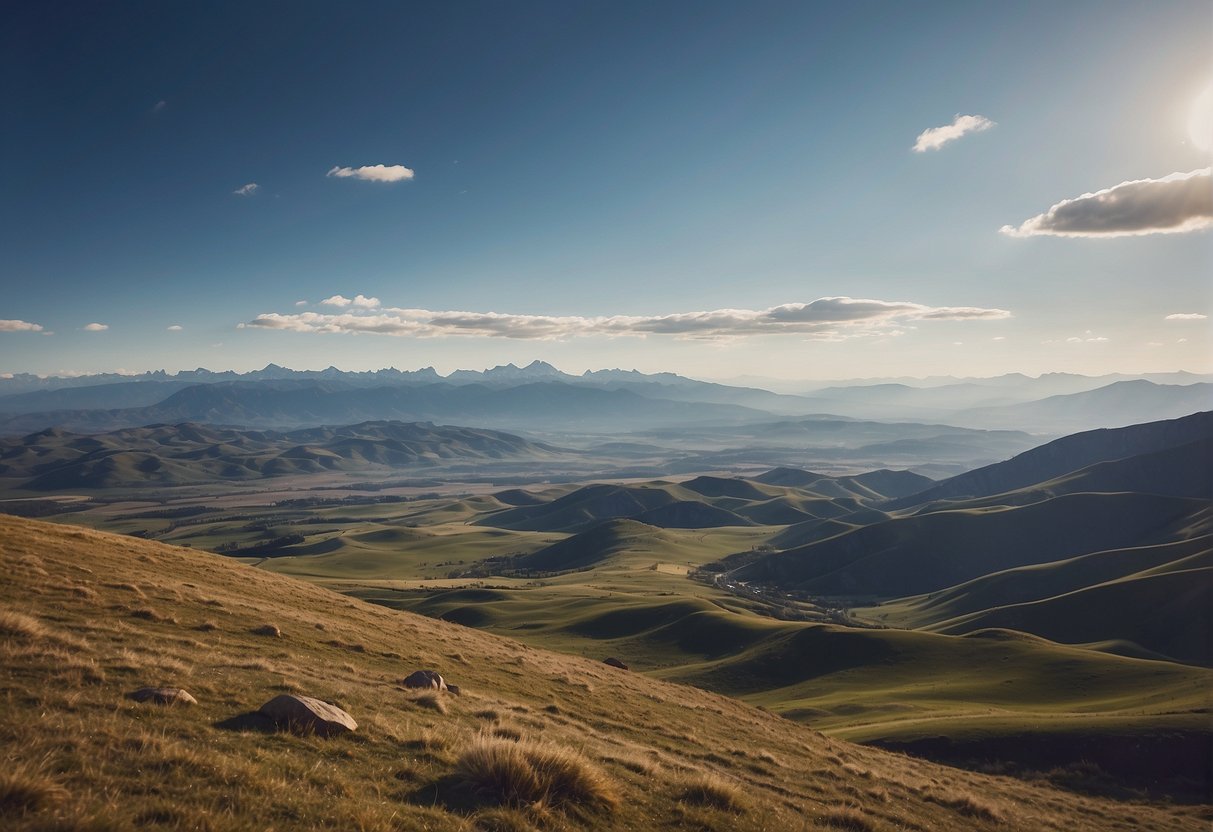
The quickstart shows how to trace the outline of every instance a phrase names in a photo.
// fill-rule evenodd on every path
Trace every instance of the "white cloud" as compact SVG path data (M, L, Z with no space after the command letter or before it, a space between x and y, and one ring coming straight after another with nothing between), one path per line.
M1094 335L1091 330L1086 330L1082 336L1072 336L1062 339L1051 339L1043 341L1044 344L1053 344L1066 343L1070 344L1095 343L1106 342L1110 340L1107 337Z
M992 340L998 342L1006 340L1006 336L996 336L992 338Z
M83 327L83 331L94 332L98 332L108 330L109 326L101 323L93 322Z
M367 297L361 294L356 295L353 299L347 298L338 294L320 301L322 305L332 306L341 308L352 307L362 309L371 309L380 306L380 299L372 297Z
M159 112L167 106L167 102L164 100L159 100L153 107L153 112Z
M303 307L308 305L308 301L304 300L296 301L294 305L297 307Z
M0 319L0 332L42 332L44 328L40 325L22 320L10 320Z
M1007 310L975 307L935 307L904 301L895 302L830 296L808 303L791 303L762 310L724 309L653 316L559 316L393 308L335 313L265 313L239 326L314 333L367 333L414 337L470 336L536 340L554 340L580 336L629 336L668 335L680 338L715 340L757 335L786 334L806 335L813 340L843 341L851 338L890 334L909 321L1000 320L1011 316ZM328 305L347 306L355 302L336 296L325 301Z
M244 196L250 196L254 194L258 191L260 186L256 183L248 183L233 191L233 194Z
M1207 319L1207 315L1200 313L1174 313L1172 314L1166 315L1164 319L1168 321L1182 321L1205 320Z
M952 124L927 129L919 135L913 148L915 152L925 152L929 150L937 150L946 144L970 133L981 132L996 126L995 122L983 116L977 115L956 115Z
M408 181L415 177L415 171L402 165L389 165L378 164L356 168L335 166L327 172L326 177L353 178L369 181L386 182Z
M1183 233L1213 227L1213 179L1210 167L1185 173L1176 172L1162 178L1126 181L1112 187L1059 202L1045 212L1025 221L1018 226L1002 226L1001 233L1011 236L1116 237L1163 233Z
M183 326L174 324L167 327L167 331L178 332L176 331L181 331L184 329Z
M1154 341L1146 342L1146 346L1153 348L1165 346L1163 342Z

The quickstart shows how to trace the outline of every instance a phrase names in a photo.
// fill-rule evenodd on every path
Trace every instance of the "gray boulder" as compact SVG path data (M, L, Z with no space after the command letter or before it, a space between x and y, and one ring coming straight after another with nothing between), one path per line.
M357 730L357 723L347 712L329 703L311 697L289 694L281 694L260 707L259 712L279 726L298 731L310 731L320 736L329 736Z
M414 672L402 680L401 684L407 688L431 689L442 691L447 690L447 686L442 676L434 670L419 670Z

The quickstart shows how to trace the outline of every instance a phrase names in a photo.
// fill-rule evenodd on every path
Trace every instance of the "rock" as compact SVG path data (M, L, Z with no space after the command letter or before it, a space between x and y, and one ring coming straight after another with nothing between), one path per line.
M604 665L605 664L619 669L626 670L630 669L627 665L620 660L614 657L609 657L603 660Z
M407 688L412 688L433 689L441 691L449 689L440 673L432 670L419 670L414 672L402 680L401 684Z
M197 704L196 698L184 689L167 687L145 687L128 694L129 698L139 702L149 702L166 705L190 705Z
M461 689L458 685L448 684L446 688L448 692L455 696L461 696Z
M281 630L276 626L272 624L265 624L255 628L251 631L253 634L278 638L282 637Z
M328 736L356 730L358 725L353 718L343 710L329 703L311 697L289 694L281 694L260 707L259 712L273 721L276 725L296 730L313 731L320 736Z

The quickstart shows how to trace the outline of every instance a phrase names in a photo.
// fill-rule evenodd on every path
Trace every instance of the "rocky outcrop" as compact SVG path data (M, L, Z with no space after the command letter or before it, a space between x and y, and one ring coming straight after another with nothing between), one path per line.
M357 730L357 723L348 713L334 705L311 697L283 693L261 706L259 713L270 719L279 727L295 731L312 732L320 736L330 736Z

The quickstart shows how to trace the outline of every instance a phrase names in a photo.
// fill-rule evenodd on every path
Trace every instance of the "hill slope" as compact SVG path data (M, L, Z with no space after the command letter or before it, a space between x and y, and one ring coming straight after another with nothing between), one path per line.
M1019 454L1011 459L964 473L882 506L885 510L894 510L939 500L963 499L1004 493L1046 481L1101 462L1116 460L1213 438L1213 411L1198 413L1178 419L1145 423L1122 428L1093 430L1067 436Z
M768 555L736 571L737 578L800 588L816 595L870 595L889 598L933 592L1004 569L1055 561L1112 548L1160 543L1207 534L1207 500L1129 494L1070 494L1025 506L943 511L886 520L788 551Z
M723 697L622 672L595 662L551 654L454 625L379 608L206 554L77 529L0 517L0 562L7 579L0 587L0 697L0 732L8 752L1 809L5 829L163 828L528 829L537 823L552 828L686 829L903 828L946 830L1060 827L1100 831L1121 822L1146 830L1202 829L1198 812L1075 797L1048 787L960 771L839 742ZM283 733L257 736L269 726L251 712L284 690L315 696L345 708L360 724L353 736L329 738ZM541 754L567 777L539 774L551 787L544 805L497 806L503 786L480 775L494 761L520 772ZM396 680L420 667L435 667L462 686L463 696L410 694ZM132 702L125 694L144 685L186 686L200 700L193 706L162 707ZM281 628L281 637L258 634L266 624Z
M323 427L284 432L241 430L188 423L151 425L96 435L77 434L52 428L17 439L0 440L0 476L21 481L21 487L33 490L116 487L149 484L169 485L216 480L246 480L290 474L330 471L362 471L375 466L386 468L427 467L447 463L558 459L563 451L498 431L420 423L367 422L339 427Z

